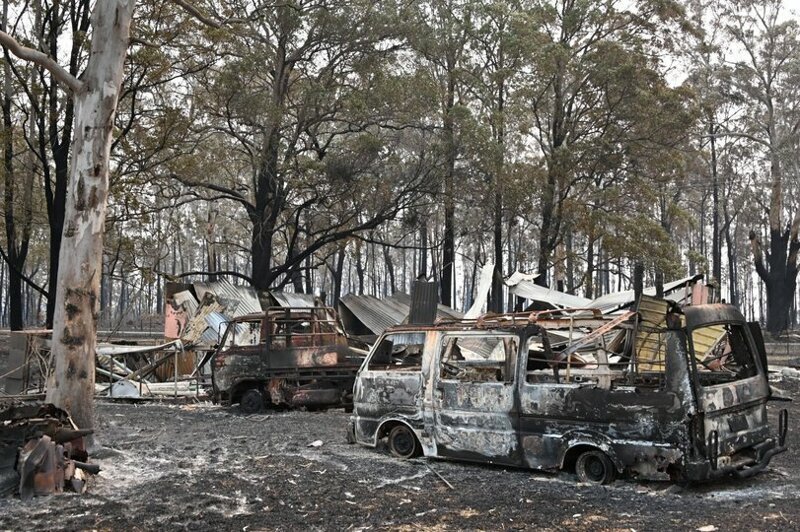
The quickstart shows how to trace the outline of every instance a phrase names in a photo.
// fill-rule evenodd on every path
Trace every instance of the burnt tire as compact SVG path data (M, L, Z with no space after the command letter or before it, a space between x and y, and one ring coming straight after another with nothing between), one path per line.
M604 485L613 482L616 477L616 471L612 462L604 452L597 450L590 450L584 452L578 456L575 466L575 470L578 477L581 482Z
M421 455L421 447L413 431L405 425L400 424L393 427L390 431L388 437L388 444L390 452L396 457L402 459L409 459Z
M254 388L252 388L245 391L240 398L240 410L246 414L253 414L262 412L265 406L264 397L261 391Z

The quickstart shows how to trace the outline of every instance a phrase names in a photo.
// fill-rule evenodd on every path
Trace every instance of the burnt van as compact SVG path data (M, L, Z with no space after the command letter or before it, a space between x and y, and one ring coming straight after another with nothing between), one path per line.
M213 392L213 400L224 405L238 404L244 413L260 412L266 405L311 408L344 407L348 410L352 402L352 389L355 377L364 357L348 345L347 339L333 309L328 307L306 308L274 307L260 313L238 317L227 323L218 346L211 359Z
M623 474L636 478L700 481L726 476L748 477L764 469L773 456L786 450L787 410L779 411L775 430L766 419L770 392L763 341L758 325L748 324L737 309L728 305L705 305L676 309L666 301L652 300L649 308L607 317L595 310L570 310L490 316L476 321L441 323L426 327L397 327L387 330L378 340L360 368L354 387L354 408L347 439L373 448L385 439L390 452L400 458L423 456L480 462L545 470L572 469L581 481L606 484Z

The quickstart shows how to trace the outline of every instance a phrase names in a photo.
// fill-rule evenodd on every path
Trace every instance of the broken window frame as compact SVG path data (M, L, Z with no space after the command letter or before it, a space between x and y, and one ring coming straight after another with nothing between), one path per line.
M763 365L750 330L747 323L739 323L727 321L715 321L704 323L686 330L686 339L691 357L690 366L696 386L698 390L719 385L742 382L763 375L766 370ZM738 378L729 371L720 370L716 371L708 369L698 357L699 353L695 349L695 332L704 329L721 325L727 328L735 328L739 330L750 357L750 363L755 371L748 375ZM727 329L725 336L729 335L731 331Z
M397 331L382 336L373 348L363 364L363 369L373 372L421 372L427 337L426 331ZM405 338L407 340L414 336L418 336L420 343L412 343L407 341L396 344L406 346L403 351L407 352L406 356L402 358L398 357L399 353L395 353L393 348L388 352L389 361L377 361L376 358L382 354L380 350L387 340L393 337ZM409 364L404 363L405 359L412 356L416 358L409 359ZM415 351L418 349L418 353L407 351L413 346ZM392 362L393 357L397 359L394 364Z
M519 349L522 342L522 336L519 332L511 331L490 331L449 331L442 334L439 340L435 365L437 377L440 381L477 384L488 383L499 383L512 384L516 382L517 366L516 362L519 355ZM445 362L445 357L452 354L452 345L449 350L447 344L452 340L465 339L478 340L488 338L500 338L503 345L505 356L504 360L495 369L493 364L470 364L478 359L465 359L461 365L450 362ZM443 368L450 364L461 370L459 366L470 367L479 367L483 370L492 368L500 372L499 378L493 380L479 379L475 380L460 378L460 376L476 375L480 372L463 371L453 370L457 373L446 374ZM490 354L495 351L500 342L498 342Z

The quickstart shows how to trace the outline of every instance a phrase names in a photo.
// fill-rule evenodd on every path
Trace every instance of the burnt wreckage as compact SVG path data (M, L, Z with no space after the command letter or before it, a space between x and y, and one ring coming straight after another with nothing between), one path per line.
M370 447L387 437L389 450L401 459L421 455L550 470L574 468L581 481L607 483L623 472L634 477L699 481L728 475L748 477L764 469L773 456L786 450L787 410L779 411L777 433L768 424L766 404L771 397L763 340L757 324L748 324L737 309L728 305L700 305L680 309L666 301L644 297L638 311L606 316L595 309L561 310L493 316L417 327L401 326L388 329L378 340L362 366L354 387L354 410L347 439Z
M60 493L67 488L79 493L84 493L89 474L97 474L100 470L99 466L87 463L88 458L83 439L94 431L86 429L78 429L67 413L51 404L29 404L25 405L10 405L0 411L0 495L17 492L23 500L38 496Z
M303 308L276 308L264 312L239 317L228 322L218 348L212 355L213 396L215 401L225 404L239 403L245 413L257 412L267 404L297 407L316 407L347 406L352 403L352 389L356 373L364 357L348 346L347 340L332 309L325 307Z

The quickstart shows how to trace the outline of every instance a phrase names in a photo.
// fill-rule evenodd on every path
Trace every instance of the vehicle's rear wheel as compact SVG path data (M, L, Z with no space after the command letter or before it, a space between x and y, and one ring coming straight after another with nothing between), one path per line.
M240 408L243 413L248 414L260 413L264 408L264 397L260 390L252 388L245 391L242 395L240 401Z
M590 450L582 453L578 458L575 465L576 472L580 481L595 484L609 484L615 480L616 472L613 464L606 454L598 450Z
M412 430L405 425L399 424L392 428L388 436L388 443L391 453L395 456L402 459L407 459L419 456L421 449L416 437Z

